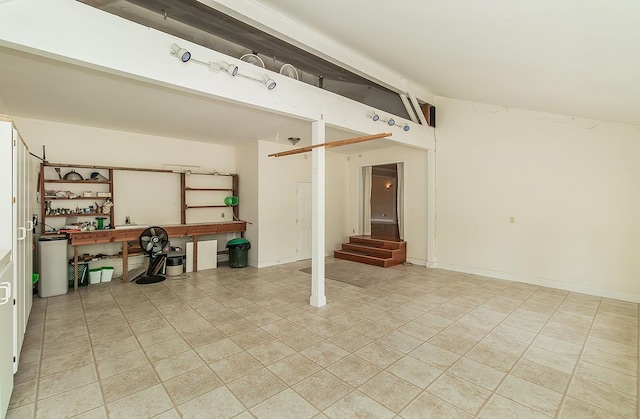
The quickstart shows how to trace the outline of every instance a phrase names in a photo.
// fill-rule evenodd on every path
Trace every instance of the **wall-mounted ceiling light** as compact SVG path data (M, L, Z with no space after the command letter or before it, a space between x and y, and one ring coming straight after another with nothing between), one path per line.
M377 113L373 112L372 112L368 114L368 118L369 117L374 121L378 121L380 117L379 116Z
M183 48L182 48L177 44L175 43L171 45L171 55L175 56L183 62L188 62L191 58L191 54L187 49Z
M298 137L288 137L288 141L294 145L296 145L300 140L300 138Z
M400 125L396 125L397 127L402 128L403 132L404 130L405 132L410 130L410 126L406 123Z
M266 74L263 77L263 82L267 88L269 90L273 90L276 86L276 82L272 79Z

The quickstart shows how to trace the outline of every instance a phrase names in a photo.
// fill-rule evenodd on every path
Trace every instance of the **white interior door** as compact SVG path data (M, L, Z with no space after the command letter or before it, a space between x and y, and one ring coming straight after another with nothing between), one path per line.
M8 407L13 388L13 349L12 340L4 337L13 336L13 295L11 295L12 278L13 270L12 264L7 256L4 267L0 262L0 337L0 372L0 417L4 417Z
M312 246L312 183L308 182L297 182L297 208L296 231L296 253L298 261L311 258Z

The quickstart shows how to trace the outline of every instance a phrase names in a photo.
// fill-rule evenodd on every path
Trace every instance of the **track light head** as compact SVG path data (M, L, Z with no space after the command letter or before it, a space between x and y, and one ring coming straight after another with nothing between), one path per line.
M191 58L191 53L187 50L174 43L174 44L171 45L171 55L175 56L183 62L188 62Z
M380 118L378 114L374 112L371 112L369 115L370 118L374 121L378 121Z
M406 123L402 126L402 128L405 132L410 130L410 126Z
M238 66L234 65L235 64L230 64L224 61L221 61L219 65L221 69L225 71L232 76L236 76L238 73Z
M273 90L276 86L276 82L272 79L266 74L263 77L263 81L266 86L268 90Z

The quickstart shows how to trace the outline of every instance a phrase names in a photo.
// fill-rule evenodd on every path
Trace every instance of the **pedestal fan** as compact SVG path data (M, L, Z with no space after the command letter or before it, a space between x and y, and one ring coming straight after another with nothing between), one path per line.
M161 227L153 226L145 229L141 234L139 238L140 247L149 255L149 265L145 274L135 281L139 284L147 284L160 282L165 280L164 270L166 259L166 254L162 252L169 245L168 232Z

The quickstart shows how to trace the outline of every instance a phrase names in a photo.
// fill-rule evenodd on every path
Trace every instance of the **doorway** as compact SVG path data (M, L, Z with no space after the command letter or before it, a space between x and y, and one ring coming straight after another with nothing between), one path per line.
M403 163L398 163L363 167L362 175L363 179L363 210L362 215L364 235L369 235L373 238L398 241L403 239L403 227L402 223L403 215L402 205L403 201Z

